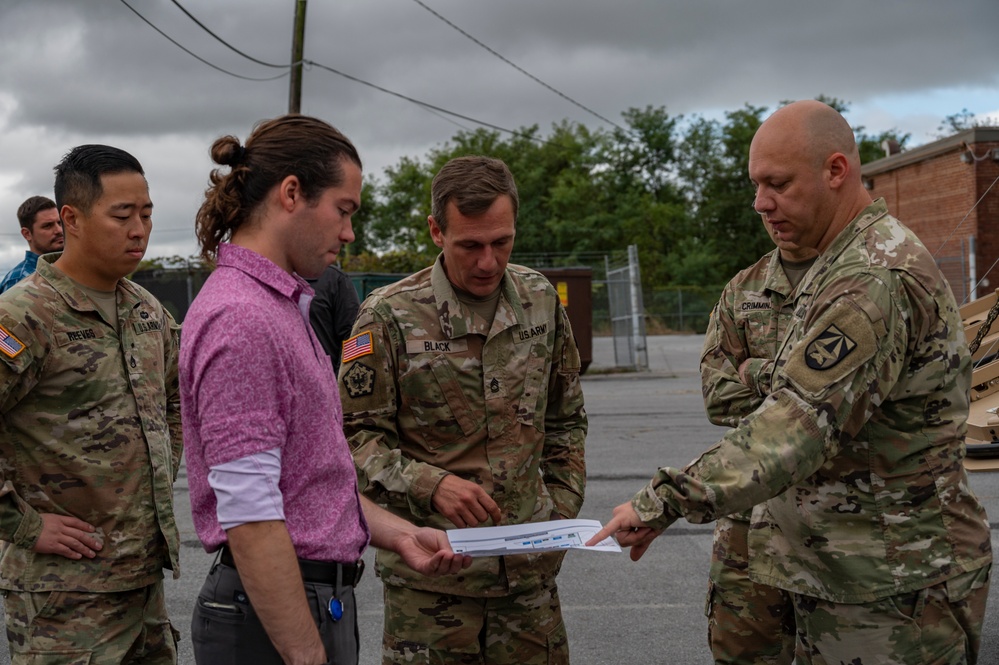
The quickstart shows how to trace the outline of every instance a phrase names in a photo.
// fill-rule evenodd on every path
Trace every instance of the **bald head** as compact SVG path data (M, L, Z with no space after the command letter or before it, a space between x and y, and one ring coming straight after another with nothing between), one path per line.
M846 157L859 182L860 158L853 130L842 115L829 105L815 100L804 100L789 104L777 110L761 125L754 140L778 139L796 144L798 150L806 151L811 157L813 164L820 167L833 153L841 153Z
M852 129L840 113L826 104L811 100L792 103L776 111L759 128L750 146L749 174L757 189L755 208L763 217L779 246L794 244L823 251L837 234L870 202L870 196L862 186L859 153Z

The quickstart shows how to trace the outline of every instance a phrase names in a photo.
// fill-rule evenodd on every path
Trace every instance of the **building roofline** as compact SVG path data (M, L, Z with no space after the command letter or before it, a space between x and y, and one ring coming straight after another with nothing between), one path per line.
M949 137L867 163L862 166L861 171L862 175L868 177L887 172L932 158L945 153L950 152L966 143L970 145L987 142L999 142L999 127L974 127L962 131Z

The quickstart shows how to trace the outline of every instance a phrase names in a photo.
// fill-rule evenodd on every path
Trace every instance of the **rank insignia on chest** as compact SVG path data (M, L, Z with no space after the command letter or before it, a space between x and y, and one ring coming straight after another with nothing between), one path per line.
M805 362L809 368L817 370L824 370L832 368L853 351L857 344L835 325L830 325L807 346L805 352Z
M0 352L10 358L13 358L20 354L25 349L25 345L5 328L0 325Z
M347 394L352 398L358 398L368 396L372 394L374 390L375 378L375 370L363 363L358 362L353 364L350 368L344 375L342 381Z

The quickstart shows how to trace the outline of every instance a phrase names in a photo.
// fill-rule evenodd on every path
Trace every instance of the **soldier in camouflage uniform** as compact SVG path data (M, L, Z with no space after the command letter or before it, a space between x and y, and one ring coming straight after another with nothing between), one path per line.
M749 541L751 579L790 591L795 606L799 663L976 663L978 654L992 559L989 530L984 510L971 490L963 464L971 362L956 302L932 257L914 235L888 213L884 200L872 201L860 182L860 162L852 131L837 111L813 100L782 107L760 127L751 146L749 171L758 191L754 204L779 240L816 248L821 254L801 285L791 325L773 364L758 369L745 362L740 369L762 395L765 402L685 470L664 467L631 501L616 507L613 518L594 540L615 532L637 560L661 531L681 517L699 523L755 506Z
M817 251L798 247L792 243L783 243L752 266L738 273L725 287L711 317L700 362L704 400L709 419L716 425L737 427L741 418L748 416L763 402L763 396L740 380L738 369L746 360L761 367L773 362L779 345L786 333L793 313L793 292L814 262ZM705 609L709 622L708 640L717 665L788 664L793 661L795 641L794 614L789 594L778 588L753 582L748 575L748 538L751 510L717 519L714 534L708 592Z
M0 588L4 589L7 631L13 662L114 663L175 663L176 635L167 619L163 590L163 567L178 572L179 536L172 509L172 488L182 453L177 360L179 330L169 313L145 290L125 278L140 262L150 235L152 206L142 168L133 156L111 147L87 145L72 150L56 168L55 193L66 232L65 252L42 257L35 272L0 297L0 386L2 490L0 494L0 537L4 541L0 566Z
M409 520L438 528L506 525L576 517L582 504L585 484L584 443L587 426L579 378L580 358L565 311L555 290L541 273L507 263L514 242L517 196L512 175L502 161L479 157L453 159L435 176L430 230L435 243L444 250L433 266L371 294L362 305L351 338L344 345L340 375L345 427L353 451L362 492ZM385 628L382 662L513 663L568 663L568 648L555 580L563 553L477 558L460 577L432 579L413 573L390 552L378 551L377 567L385 586Z

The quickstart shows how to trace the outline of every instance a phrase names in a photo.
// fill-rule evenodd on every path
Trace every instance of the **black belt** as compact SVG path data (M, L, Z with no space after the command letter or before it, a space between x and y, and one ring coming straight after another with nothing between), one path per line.
M297 559L304 582L336 586L338 570L341 576L340 580L343 585L356 587L362 576L364 569L364 561L359 559L356 564L343 564L335 562L325 562L302 559ZM236 567L231 551L228 546L223 546L220 559L221 563L232 568Z

